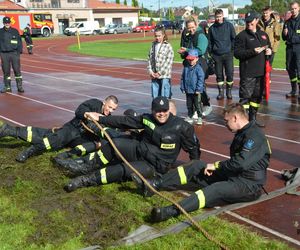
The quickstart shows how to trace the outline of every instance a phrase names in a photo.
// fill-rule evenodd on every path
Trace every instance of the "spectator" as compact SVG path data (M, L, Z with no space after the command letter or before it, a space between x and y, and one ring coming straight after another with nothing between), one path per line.
M280 43L280 39L281 29L280 25L277 21L274 15L270 6L266 6L262 11L262 17L259 21L258 26L260 29L268 34L271 45L272 54L269 59L269 60L271 64L272 65L275 55L278 49Z
M171 45L168 41L168 38L164 28L162 27L157 27L154 32L155 39L150 49L148 57L148 68L150 76L152 81L151 88L152 97L153 99L159 96L164 96L171 99L171 74L173 61L174 57L174 53L173 49Z
M299 3L293 1L290 5L291 17L285 22L282 33L282 38L286 43L286 69L289 75L291 86L291 91L285 95L287 98L296 97L297 93L297 84L300 92L300 35L299 31L300 23L299 7ZM300 101L300 94L298 98Z
M196 124L201 125L202 123L202 118L201 97L201 93L203 93L204 87L204 73L201 67L198 62L199 58L197 49L190 49L186 58L189 64L184 66L183 72L182 72L180 89L186 96L186 103L188 111L188 116L186 119L186 121L192 124L193 122L193 114L195 110L197 112L198 118Z
M31 36L32 32L30 23L29 25L28 23L23 32L23 34L25 41L27 49L29 54L30 54L34 53L32 52L33 48L33 44Z
M224 84L226 87L226 95L227 99L232 99L232 95L231 91L233 84L234 69L233 60L233 56L234 40L236 35L234 27L231 23L226 21L224 18L223 10L218 8L215 12L215 21L213 25L209 28L208 35L209 46L208 47L209 52L215 62L215 67L216 79L218 87L219 93L216 100L220 100L224 99ZM224 71L225 69L226 81L226 85L224 79Z
M234 47L234 56L239 60L240 82L240 90L239 88L240 102L245 107L243 108L249 109L249 121L255 120L259 126L264 126L264 124L258 122L256 118L258 109L259 109L262 98L264 85L265 63L266 59L266 55L271 55L272 51L270 48L270 42L266 33L258 28L257 27L259 20L259 15L254 12L250 12L245 15L246 28L236 36Z
M21 37L17 29L11 27L11 21L10 17L3 17L3 23L4 27L0 29L0 53L2 64L2 68L4 80L4 87L1 91L1 93L11 92L11 79L10 72L12 67L14 72L18 91L19 93L23 93L24 91L22 84L22 80L20 60L20 55L22 52L22 42Z

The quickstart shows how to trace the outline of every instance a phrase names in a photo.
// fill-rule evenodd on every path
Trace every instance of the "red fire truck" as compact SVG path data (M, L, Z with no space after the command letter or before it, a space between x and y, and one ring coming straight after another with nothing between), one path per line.
M52 19L52 15L49 13L8 13L0 12L0 27L3 27L2 20L4 16L7 16L11 18L11 26L19 30L20 35L24 34L23 33L24 28L29 24L31 25L32 33L32 35L41 35L45 37L48 37L53 33L54 27Z

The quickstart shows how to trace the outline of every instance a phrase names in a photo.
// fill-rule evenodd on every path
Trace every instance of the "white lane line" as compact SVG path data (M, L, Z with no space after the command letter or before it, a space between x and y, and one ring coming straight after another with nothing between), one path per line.
M244 217L240 216L240 215L230 211L225 212L225 213L230 215L231 216L249 224L255 227L267 232L280 238L284 240L292 243L296 245L300 246L300 241L297 240L281 233L277 231L273 230L270 228L262 225L258 223Z

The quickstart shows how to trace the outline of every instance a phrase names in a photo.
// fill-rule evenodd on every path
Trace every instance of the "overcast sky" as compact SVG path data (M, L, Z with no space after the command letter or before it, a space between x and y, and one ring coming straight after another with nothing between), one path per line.
M145 8L149 8L154 10L159 8L159 2L161 8L164 7L168 7L189 6L194 6L192 5L202 8L208 6L208 2L211 6L217 6L224 3L234 3L235 6L242 7L246 5L251 3L251 0L231 0L233 1L227 0L183 0L138 0L140 6L142 6L142 3ZM127 0L128 5L131 5L131 0ZM110 2L116 2L113 0L106 0ZM123 1L125 0L120 0L121 3L125 2Z

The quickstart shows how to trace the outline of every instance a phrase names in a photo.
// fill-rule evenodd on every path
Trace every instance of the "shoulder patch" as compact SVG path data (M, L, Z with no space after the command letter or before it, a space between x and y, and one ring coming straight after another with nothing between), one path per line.
M267 40L267 36L265 35L263 35L261 36L263 40Z
M253 148L254 144L254 140L250 139L248 139L245 143L243 147L248 150L251 150Z

